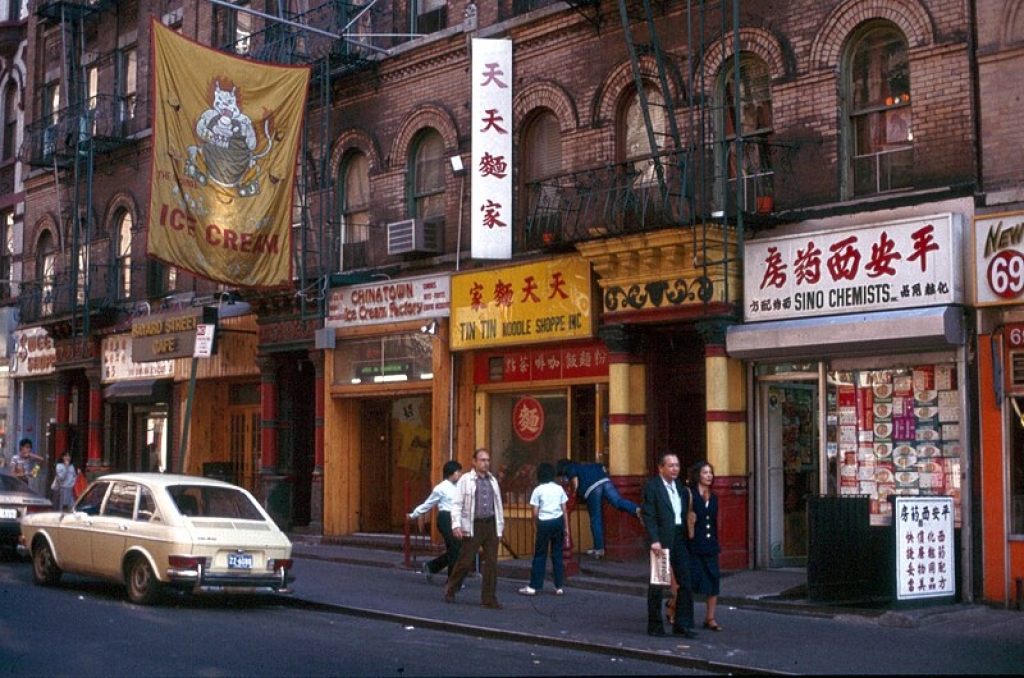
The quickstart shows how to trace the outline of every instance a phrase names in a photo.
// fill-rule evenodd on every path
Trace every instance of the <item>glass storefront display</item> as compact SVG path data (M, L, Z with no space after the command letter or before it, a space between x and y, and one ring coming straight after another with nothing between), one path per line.
M954 499L956 527L960 525L961 466L964 448L956 367L951 364L931 364L883 370L860 370L828 373L829 397L827 448L837 450L833 458L830 454L829 486L837 488L839 495L867 495L870 499L871 525L889 525L892 521L890 496L950 496Z
M808 552L808 498L814 495L868 497L871 526L892 525L892 496L952 497L956 527L960 527L965 434L957 364L937 361L921 364L886 367L887 360L873 360L861 370L855 361L757 364L760 402L758 460L763 509L758 522L764 544L759 559L768 567L805 566Z

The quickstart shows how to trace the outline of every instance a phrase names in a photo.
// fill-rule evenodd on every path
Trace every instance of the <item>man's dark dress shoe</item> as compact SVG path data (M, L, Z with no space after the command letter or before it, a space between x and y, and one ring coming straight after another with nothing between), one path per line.
M446 593L444 597L444 602L447 603L452 604L456 602L454 594Z
M657 628L648 628L647 632L649 636L660 637L664 637L667 635L663 629Z
M698 634L691 629L683 628L673 628L672 631L673 635L681 636L686 638L693 639L698 638Z

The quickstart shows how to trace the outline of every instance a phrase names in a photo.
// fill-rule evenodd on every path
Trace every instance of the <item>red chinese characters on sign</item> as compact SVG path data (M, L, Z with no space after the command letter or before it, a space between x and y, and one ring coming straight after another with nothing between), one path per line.
M474 381L478 384L497 382L519 382L604 377L608 376L608 350L602 343L588 343L564 347L529 349L495 353L479 352L475 358ZM490 368L490 361L500 358L502 365L500 373L494 373Z
M510 168L512 157L511 124L512 118L512 59L511 40L474 39L472 51L472 137L473 157L471 169L472 216L471 233L473 258L507 259L511 257L511 237L512 209Z
M541 299L536 292L541 287L534 275L528 275L522 279L518 299L515 294L512 283L499 278L490 291L491 297L496 304L503 307L509 307L516 303L540 303ZM556 270L552 272L545 286L548 291L545 296L546 299L566 299L570 297L563 288L568 284L561 271ZM487 304L484 300L484 296L488 291L479 283L474 283L469 290L469 296L466 300L471 308L478 310L485 308Z
M533 398L527 397L520 399L513 408L512 421L513 429L518 437L525 442L532 442L540 436L544 428L544 411L540 402Z
M862 248L869 252L864 268L868 277L874 278L897 275L896 262L904 259L903 254L896 250L896 243L883 229L875 242L861 242L859 236L852 235L829 246L830 255L825 262L830 281L837 282L855 279L860 270L863 257ZM814 284L820 281L821 256L822 252L815 244L813 240L809 240L805 248L797 250L793 263L796 274L796 285ZM923 273L928 270L928 254L940 250L934 239L934 226L929 224L911 233L911 246L905 261L917 263ZM785 262L778 247L768 247L768 254L764 257L765 269L760 285L761 289L772 287L780 288L786 285L789 265Z
M745 244L745 255L749 263L744 282L746 302L745 319L753 321L885 309L907 308L961 301L960 266L955 249L959 220L953 214L893 222L873 227L837 229L833 231L755 240Z

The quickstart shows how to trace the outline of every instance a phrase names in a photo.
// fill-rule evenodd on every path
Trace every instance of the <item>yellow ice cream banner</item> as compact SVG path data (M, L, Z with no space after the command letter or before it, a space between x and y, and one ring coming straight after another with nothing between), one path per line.
M268 65L247 60L202 46L153 21L153 143L147 255L207 279L234 286L268 288L290 285L292 276L291 235L294 176L310 76L309 67Z
M451 281L451 350L540 343L593 337L593 300L590 264L578 257L564 257L539 262L497 269L479 270L453 275Z

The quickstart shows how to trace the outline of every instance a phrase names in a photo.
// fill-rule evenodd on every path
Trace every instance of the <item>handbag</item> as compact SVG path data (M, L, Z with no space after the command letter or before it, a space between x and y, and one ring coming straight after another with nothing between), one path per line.
M692 490L688 487L688 503L686 521L687 519L687 529L688 539L693 540L695 535L695 528L697 517L693 509L693 503Z

